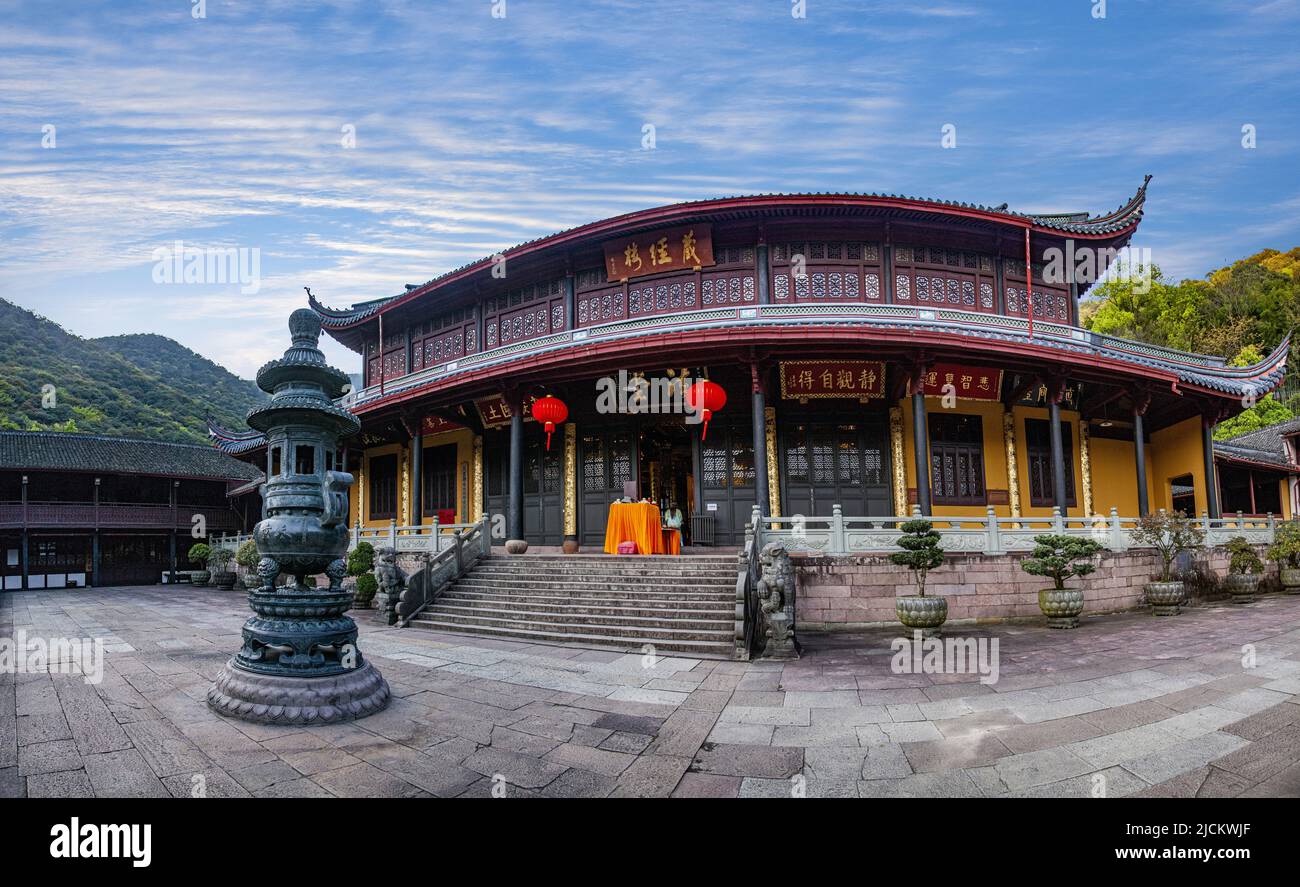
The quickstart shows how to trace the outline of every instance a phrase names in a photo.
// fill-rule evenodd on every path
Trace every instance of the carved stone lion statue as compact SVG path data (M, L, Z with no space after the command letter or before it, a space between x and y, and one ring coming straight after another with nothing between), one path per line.
M377 562L374 568L374 573L377 583L376 605L384 614L389 624L394 624L397 614L396 608L407 582L407 576L396 563L397 553L392 547L386 547L377 550Z
M789 554L782 543L774 542L765 545L759 555L760 577L755 588L761 613L759 624L759 636L764 640L763 658L791 659L799 656L797 640L795 636L795 577Z

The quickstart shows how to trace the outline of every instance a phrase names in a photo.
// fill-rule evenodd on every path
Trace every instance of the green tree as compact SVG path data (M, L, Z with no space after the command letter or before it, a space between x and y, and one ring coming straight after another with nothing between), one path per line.
M940 544L941 536L929 520L917 519L906 521L900 525L901 535L895 544L904 550L890 555L890 559L894 564L907 567L913 571L919 595L924 596L927 573L942 564L945 556Z

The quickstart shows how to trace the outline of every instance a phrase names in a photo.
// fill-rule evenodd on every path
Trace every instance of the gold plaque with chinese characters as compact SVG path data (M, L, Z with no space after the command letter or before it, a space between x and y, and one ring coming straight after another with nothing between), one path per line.
M804 361L784 361L780 362L781 396L786 399L835 398L879 399L884 397L885 370L883 362L852 360L808 360Z
M710 226L705 223L657 230L604 242L605 268L609 281L616 281L673 271L693 269L714 265Z

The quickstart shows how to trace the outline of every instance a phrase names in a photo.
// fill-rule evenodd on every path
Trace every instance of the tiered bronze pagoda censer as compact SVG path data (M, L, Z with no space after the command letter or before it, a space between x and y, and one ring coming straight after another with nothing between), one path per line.
M262 584L248 595L254 615L243 625L243 646L221 670L208 695L209 706L221 713L256 722L291 724L326 723L363 717L385 708L391 695L383 675L359 654L356 623L345 614L352 604L352 592L342 589L348 540L348 489L352 481L340 459L340 437L359 431L358 419L333 403L350 380L345 373L327 365L318 347L321 319L310 309L298 309L288 320L293 342L282 358L268 363L257 374L257 385L273 396L267 404L250 412L247 425L267 434L267 479L263 489L264 517L253 530L260 558L257 570ZM306 578L324 573L329 579L327 588L309 587ZM279 575L286 574L290 580L277 588Z

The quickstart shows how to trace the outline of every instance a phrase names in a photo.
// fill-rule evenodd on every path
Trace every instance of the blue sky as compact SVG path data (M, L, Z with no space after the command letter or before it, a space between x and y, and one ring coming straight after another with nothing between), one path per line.
M1107 0L1104 18L1093 18L1097 0L807 2L805 19L791 16L792 1L505 0L505 18L493 18L493 1L335 0L205 0L204 19L192 16L193 0L0 2L0 295L88 336L161 332L246 376L285 347L285 318L304 302L303 285L336 306L385 295L518 242L618 213L685 199L770 191L883 191L1048 211L1114 209L1153 173L1147 215L1136 241L1174 276L1197 276L1263 248L1300 246L1300 0ZM261 289L244 294L237 285L165 285L153 282L154 250L179 239L190 245L255 248L261 253ZM351 372L360 366L356 356L332 344L329 356ZM939 144L943 125L956 126L957 148ZM646 123L656 127L654 150L641 147ZM1245 124L1255 126L1257 147L1241 146ZM45 126L55 126L55 148L41 147ZM355 148L342 146L346 126L355 127Z

